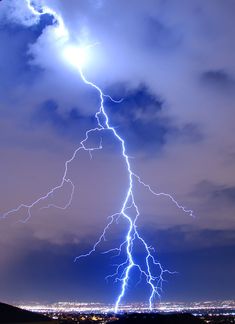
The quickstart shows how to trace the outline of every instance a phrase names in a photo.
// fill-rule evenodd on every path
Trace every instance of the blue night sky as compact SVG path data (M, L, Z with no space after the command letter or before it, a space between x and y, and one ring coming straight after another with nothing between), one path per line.
M63 56L64 47L69 43L80 47L95 44L89 48L83 72L87 79L95 83L116 100L124 99L117 104L106 97L104 103L111 125L125 141L132 168L155 192L168 192L182 205L194 211L195 218L179 209L167 197L156 197L137 182L134 191L140 214L137 225L140 233L156 251L156 256L165 268L178 273L165 276L166 281L163 285L162 300L187 301L233 299L235 288L234 272L235 266L235 140L234 133L235 111L235 61L234 56L235 4L234 0L144 0L53 0L36 0L36 4L48 6L62 17L70 38L58 32L58 25L52 14L34 16L24 0L1 0L0 5L0 184L0 300L9 302L26 301L62 301L67 300L113 302L120 291L120 283L104 277L116 271L113 265L126 259L122 252L116 259L110 254L102 254L105 250L119 246L126 234L127 229L125 220L121 218L111 226L105 240L89 258L74 262L75 257L90 250L107 223L107 217L119 211L126 194L128 177L120 151L120 145L109 130L102 135L102 149L90 153L81 151L70 165L68 175L75 185L74 199L66 211L54 208L41 209L50 204L64 205L69 201L70 187L66 184L45 201L34 206L31 211L32 217L25 223L27 212L24 208L3 218L4 213L22 204L30 204L59 184L63 175L65 161L70 158L85 136L86 131L97 126L95 114L99 108L99 97L96 91L81 80L79 73ZM133 269L124 301L147 301L150 288L142 281L138 286L139 272ZM89 137L87 147L100 145L101 137L98 132ZM138 245L134 252L136 260L143 260L143 251Z

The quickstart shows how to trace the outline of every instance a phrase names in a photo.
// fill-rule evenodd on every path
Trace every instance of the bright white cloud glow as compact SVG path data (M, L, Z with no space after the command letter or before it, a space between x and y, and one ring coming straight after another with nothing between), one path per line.
M79 47L71 45L64 48L63 55L66 60L67 61L72 65L78 69L82 67L87 63L88 57L87 48Z

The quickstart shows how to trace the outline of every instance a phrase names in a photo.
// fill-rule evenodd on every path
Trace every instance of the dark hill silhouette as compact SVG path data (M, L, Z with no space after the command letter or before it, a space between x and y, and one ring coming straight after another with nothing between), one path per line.
M40 314L39 314L21 309L4 303L0 303L0 323L26 323L49 322L53 321L49 318Z
M118 324L127 323L134 324L139 323L160 324L202 324L206 323L202 320L190 314L184 313L186 314L130 314L124 315L119 319Z

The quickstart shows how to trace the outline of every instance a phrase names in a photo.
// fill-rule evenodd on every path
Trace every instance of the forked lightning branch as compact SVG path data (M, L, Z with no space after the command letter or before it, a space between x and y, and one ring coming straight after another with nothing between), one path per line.
M87 79L83 72L83 66L86 61L87 51L92 50L92 46L77 46L69 42L69 32L66 28L62 17L49 7L38 5L35 1L25 0L31 14L39 19L41 14L48 14L53 16L55 33L60 36L66 39L63 54L64 59L74 66L84 83L89 87L93 88L100 100L99 106L95 115L97 126L87 130L83 139L70 158L66 160L62 177L58 184L53 187L44 195L29 204L23 203L3 214L1 218L5 218L11 214L16 213L22 210L26 210L26 216L23 222L27 221L31 218L33 209L43 202L45 203L44 208L57 208L65 210L69 207L73 199L75 186L72 180L68 175L70 164L78 155L79 151L87 151L91 153L96 150L102 150L102 141L100 141L98 146L90 147L87 144L90 135L94 134L98 136L104 132L109 132L112 137L119 141L120 153L125 163L126 172L128 177L128 183L127 187L122 189L126 192L124 200L116 214L109 216L107 225L94 245L88 252L75 258L76 261L82 258L87 257L96 252L98 245L105 239L105 235L111 225L115 223L117 217L122 217L126 225L126 229L123 235L122 243L115 248L104 252L109 253L114 252L120 254L125 254L125 261L117 265L114 273L108 276L113 278L120 283L120 291L116 299L113 311L118 312L120 304L123 300L132 274L134 269L138 270L142 278L149 287L149 308L152 309L155 297L160 297L165 273L172 273L164 268L155 256L155 251L140 234L137 228L137 222L140 215L139 209L135 199L134 189L137 184L141 184L148 191L155 196L164 196L168 198L180 209L191 216L193 215L193 211L186 208L178 203L170 194L162 192L156 192L147 184L134 172L128 155L126 149L125 140L111 124L104 103L106 98L113 100L110 96L104 94L100 87ZM47 204L47 200L59 189L66 184L70 184L71 190L69 198L65 205ZM141 260L137 261L134 255L133 251L136 246L141 246L144 252ZM134 211L134 215L130 215Z

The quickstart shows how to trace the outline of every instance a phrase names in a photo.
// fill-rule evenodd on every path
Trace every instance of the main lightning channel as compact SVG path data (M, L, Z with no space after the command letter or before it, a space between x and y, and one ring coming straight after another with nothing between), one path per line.
M121 217L127 222L127 228L125 236L120 246L111 249L102 253L110 253L115 252L119 255L124 252L126 257L124 262L116 265L116 271L105 278L115 278L116 282L120 282L121 289L115 303L114 310L117 313L124 296L125 296L132 270L135 268L139 270L141 279L143 276L150 288L149 305L150 310L153 309L153 303L156 296L160 297L165 273L172 274L169 270L164 269L161 264L154 256L155 251L145 240L140 234L137 227L137 221L140 214L134 195L134 185L138 183L148 189L150 193L156 196L163 196L169 198L179 209L193 217L193 211L185 208L178 203L172 195L163 192L157 193L137 175L133 170L131 166L130 159L126 151L125 141L119 134L114 127L111 126L108 114L105 109L104 103L106 98L115 101L108 95L103 93L102 89L97 85L86 78L80 66L78 71L83 82L97 91L100 99L100 105L98 110L95 115L97 122L97 127L90 129L86 132L85 137L80 143L79 147L75 149L71 157L65 161L65 166L64 173L60 182L45 194L29 204L22 203L17 207L3 214L0 218L5 218L11 214L18 212L23 209L27 210L27 217L21 221L26 222L32 217L32 209L52 196L58 190L62 189L66 184L70 185L71 189L67 203L62 206L55 204L48 204L40 208L41 209L52 207L62 209L67 209L71 204L74 194L75 186L68 175L69 166L74 160L80 151L86 151L91 155L93 151L102 149L102 133L100 136L100 141L99 145L92 147L87 147L86 144L91 133L100 133L106 131L110 131L119 142L121 147L121 154L125 162L128 179L128 184L125 197L119 212L110 216L108 222L101 235L95 243L92 249L87 253L76 257L75 261L89 256L96 251L98 245L104 240L107 232L114 221ZM39 11L31 4L30 0L26 0L28 7L32 14L38 16L47 13L52 14L58 25L55 27L67 34L68 32L64 24L62 17L48 7L44 7ZM137 262L134 256L133 249L137 244L142 246L144 252L144 256L142 262ZM130 214L129 210L134 210L134 217Z
M101 88L86 79L81 68L78 70L84 83L92 87L98 91L100 98L100 110L95 114L99 125L103 127L100 122L99 116L102 115L105 121L105 129L112 131L113 135L117 138L121 145L122 151L122 155L125 161L126 167L128 173L129 183L124 201L123 202L121 209L118 215L122 215L128 224L128 228L125 239L117 250L121 253L123 246L125 246L127 258L125 262L117 266L117 270L114 274L121 283L121 291L115 303L114 311L117 312L121 301L125 294L127 288L131 270L135 267L140 271L141 275L144 275L151 289L151 293L149 299L149 307L152 311L153 306L153 302L155 295L159 296L162 289L162 284L164 280L163 275L166 272L171 274L174 273L167 270L164 270L160 262L155 259L152 252L153 248L146 243L142 236L138 232L136 223L139 215L140 215L139 210L134 198L133 185L135 179L152 193L157 196L165 196L171 199L171 200L176 206L192 216L193 212L180 205L170 194L164 193L155 193L149 185L144 183L139 176L135 174L132 170L129 157L126 152L125 140L118 134L114 127L110 126L109 117L104 106L104 95ZM146 254L145 261L145 268L140 264L134 261L133 252L135 241L141 243L144 248ZM78 256L75 261L83 257L87 257L93 253L98 245L105 237L106 232L114 220L115 213L114 215L110 216L111 220L105 228L102 234L94 245L92 249L86 254ZM135 212L134 221L127 212L129 205L134 208ZM159 272L158 276L153 275L152 266L157 267ZM120 268L122 270L120 276L118 277ZM115 249L111 249L107 253L112 251Z

